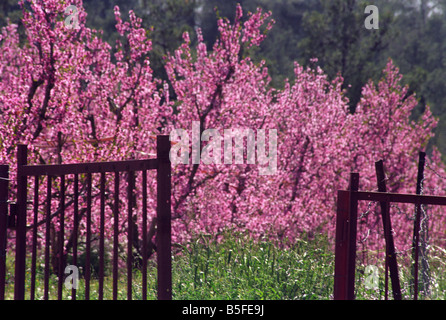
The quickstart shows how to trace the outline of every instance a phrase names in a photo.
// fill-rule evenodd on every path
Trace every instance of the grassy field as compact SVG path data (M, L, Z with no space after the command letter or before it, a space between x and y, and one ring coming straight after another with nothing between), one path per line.
M269 300L304 299L332 299L333 288L334 256L330 243L324 238L298 241L288 248L279 248L268 242L257 242L233 238L218 244L208 242L205 236L185 247L174 247L178 253L173 256L173 298L181 300L195 299L199 300L208 299L265 299ZM420 295L420 299L446 299L446 251L439 248L432 251L431 264L431 292L429 296ZM365 286L366 273L365 266L358 262L357 269L356 291L357 299L384 299L384 265L378 265L379 282L377 288L369 289ZM400 278L404 299L411 299L410 286L410 267L400 266ZM154 260L149 260L148 299L156 299L156 266ZM141 273L136 269L133 275L133 299L141 299ZM43 298L43 269L41 266L37 275L37 286L36 295L37 299ZM124 272L120 277L120 281L118 298L123 300L127 298L126 286L127 280ZM112 299L112 278L107 276L104 285L104 299ZM52 276L50 280L50 299L57 298L57 276ZM13 275L8 273L7 299L13 298ZM97 280L91 280L91 299L97 299ZM77 299L84 299L84 281L80 278L80 287L77 293ZM64 299L70 299L71 290L64 289ZM12 258L8 257L8 267L12 271Z

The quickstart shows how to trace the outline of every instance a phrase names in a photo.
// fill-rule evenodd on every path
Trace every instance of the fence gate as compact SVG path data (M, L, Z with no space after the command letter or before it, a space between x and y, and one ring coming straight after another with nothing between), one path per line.
M386 246L386 258L389 266L394 300L401 300L401 295L396 258L391 229L391 223L389 213L389 203L410 203L416 205L418 213L420 205L437 205L446 206L446 197L442 196L434 196L414 194L401 194L385 192L386 191L380 183L383 176L382 162L376 164L379 188L379 192L358 191L359 181L359 173L351 173L349 190L338 190L336 226L335 257L334 300L353 300L355 297L355 271L356 253L358 201L373 201L380 202ZM417 290L415 290L414 299L417 300ZM414 266L418 265L417 259Z
M25 300L25 292L29 292L29 299L35 299L38 244L38 227L44 225L44 232L45 244L42 249L44 253L44 280L43 299L49 299L50 257L50 237L55 236L51 232L51 220L58 219L59 224L57 248L51 248L57 252L53 271L58 274L57 287L57 299L62 299L67 254L63 245L69 244L72 256L70 264L76 265L80 260L79 226L85 226L84 276L85 288L85 299L90 299L90 288L92 257L91 243L94 236L99 238L98 261L98 299L103 299L104 284L105 242L106 177L112 178L114 189L112 203L113 224L112 263L113 299L118 299L119 239L120 228L126 227L127 233L126 259L127 285L127 299L132 300L133 250L135 246L134 232L137 227L134 221L133 209L137 201L141 201L142 223L142 257L141 261L142 281L142 299L147 299L147 258L152 232L148 232L147 209L147 170L156 170L157 190L156 229L157 273L158 285L157 298L167 300L172 298L171 286L171 166L169 158L170 148L169 135L157 136L157 158L153 159L90 163L51 165L27 165L27 145L19 145L17 155L17 203L10 203L8 198L9 180L9 165L0 165L0 300L5 299L6 275L6 260L8 229L15 230L15 247L14 300ZM120 174L126 176L127 190L126 204L127 209L126 226L119 225L120 209ZM46 184L45 217L43 221L38 222L39 204L39 182L42 176ZM92 204L97 197L100 204L99 234L92 235ZM66 207L73 205L72 223L73 227L72 236L65 240ZM135 174L140 174L142 182L142 199L134 199L133 193L135 189ZM73 177L72 199L66 203L67 184L66 179L67 174ZM59 205L57 209L51 208L53 196L52 189L54 183L58 183L58 194ZM98 194L92 195L92 182L95 175L99 180ZM31 227L27 225L28 204L32 204L32 212L33 223ZM30 195L34 201L28 201L28 184L30 176L33 190ZM26 281L27 259L31 259L30 264L30 279ZM85 207L80 210L79 196L82 195ZM73 286L71 296L75 300L77 290ZM80 191L79 185L81 178L85 181Z

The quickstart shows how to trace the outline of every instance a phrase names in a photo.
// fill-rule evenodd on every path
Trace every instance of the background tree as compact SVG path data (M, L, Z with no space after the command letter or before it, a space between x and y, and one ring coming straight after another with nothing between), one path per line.
M31 162L44 164L127 159L134 159L155 150L154 140L149 136L156 133L167 110L161 108L162 89L157 89L157 81L153 78L147 54L151 49L151 43L141 25L141 20L132 12L128 13L130 22L121 20L119 9L115 8L116 29L119 35L113 61L110 45L100 39L100 32L84 26L86 15L81 1L73 2L79 10L79 30L65 27L65 2L56 0L23 2L23 16L22 21L26 31L26 39L21 45L16 24L10 24L3 28L0 38L0 162L9 164L13 167L16 160L14 154L18 143L29 144ZM110 233L112 217L111 208L107 206L107 228ZM67 227L72 223L73 206L67 208ZM57 224L54 224L52 247L57 249ZM67 180L67 192L72 192L73 180ZM45 222L46 216L40 211L39 223ZM80 190L85 191L85 179L81 179ZM52 208L58 208L59 202L53 201ZM11 171L11 176L14 180L15 172ZM97 217L98 212L94 212L92 217ZM58 193L55 185L53 192ZM46 203L42 197L40 203ZM97 201L97 195L92 201ZM67 248L72 244L66 243ZM120 230L122 238L124 232Z
M445 41L446 31L445 21L446 7L444 1L395 1L393 6L396 17L394 27L397 31L397 36L392 39L392 43L387 54L392 57L400 68L405 77L404 83L409 85L411 93L416 93L419 103L413 116L419 116L425 109L426 105L430 105L434 115L440 118L435 137L430 143L437 145L442 152L444 161L446 152L446 120L445 116L446 106L444 94L446 87L444 51L446 45Z
M365 1L349 0L336 0L334 1L320 1L320 8L306 12L303 21L303 27L305 31L305 37L299 42L300 54L300 61L305 64L312 58L316 57L324 70L332 79L339 73L344 79L343 88L349 88L347 94L350 100L350 108L353 113L361 93L361 88L370 79L379 80L380 72L385 65L387 58L383 53L388 46L392 37L392 26L393 14L385 1L373 3L379 8L379 30L369 30L364 27L365 16L364 9L369 4Z
M292 79L294 76L294 61L298 61L302 56L298 44L305 36L305 32L303 28L303 18L306 12L313 10L320 9L320 2L312 0L308 1L300 0L272 1L259 0L227 1L209 0L211 1L203 1L197 13L198 17L198 25L202 28L204 39L210 49L218 34L217 23L216 17L226 17L233 21L234 17L234 8L237 3L241 3L246 10L253 12L259 7L266 11L271 11L273 19L276 21L275 26L268 34L268 36L255 51L249 54L257 61L264 59L267 63L269 72L272 79L271 85L277 88L283 86L283 81L287 78Z
M17 0L5 0L0 3L0 27L3 27L7 25L7 18L11 20L10 21L14 23L18 23L20 20L21 16L21 12L20 7Z
M153 46L150 56L152 67L156 76L164 80L168 80L164 65L166 56L179 47L182 41L182 34L187 31L195 42L196 11L198 7L199 0L142 0L141 3L142 8L141 12L141 16L143 20L143 26L150 31L150 36Z
M270 86L280 88L286 78L293 79L293 62L297 61L304 66L311 65L310 59L317 57L320 65L332 80L339 74L344 78L343 88L350 88L347 92L351 111L355 108L361 94L361 89L369 79L378 81L389 57L391 58L405 76L402 81L409 86L409 93L416 93L419 102L412 115L415 119L423 113L426 105L431 105L433 114L440 118L435 137L431 141L428 150L434 145L438 146L444 156L446 152L446 131L445 106L443 94L445 84L443 54L445 34L444 19L446 5L444 0L426 1L405 0L377 1L373 2L379 9L380 30L368 30L364 28L364 9L369 3L363 0L332 1L312 0L286 0L280 1L244 0L240 2L247 11L254 12L258 6L265 11L271 11L276 24L259 47L251 48L249 54L253 60L259 62L264 58L272 79ZM122 8L124 18L128 9L133 9L143 20L142 25L149 32L153 42L153 50L149 53L154 74L164 80L169 81L162 64L164 56L179 46L182 32L188 30L192 43L196 41L194 30L198 27L202 28L203 39L210 51L218 34L217 17L227 17L233 21L237 1L196 0L142 1L102 1L97 3L90 0L85 0L84 5L89 15L87 21L89 27L104 30L103 38L114 48L116 37L112 7L116 4Z
M317 232L333 235L336 190L346 187L349 171L361 169L362 189L375 189L374 160L381 158L386 162L393 192L412 192L418 151L425 149L436 123L427 104L420 118L411 118L418 102L408 87L401 85L401 77L394 63L389 59L378 81L369 81L361 88L361 95L353 113L343 77L340 73L333 78L312 60L313 66L294 65L293 76L276 89L271 84L272 79L266 61L259 60L260 47L274 23L271 13L260 9L245 13L238 4L232 19L220 18L217 22L218 36L210 49L200 29L196 30L196 43L186 31L180 46L166 57L165 65L168 82L154 76L150 59L152 43L141 19L130 10L128 20L122 18L118 7L113 8L118 36L114 50L102 37L101 33L86 26L87 15L80 0L74 3L79 9L80 30L67 29L64 24L65 2L60 0L23 1L23 22L26 32L24 43L20 43L16 24L9 24L1 30L0 46L0 162L14 165L17 143L27 143L30 147L30 163L53 163L144 158L155 150L151 135L170 132L175 128L191 129L193 120L200 122L200 133L207 129L249 128L255 131L261 129L278 129L278 150L277 175L259 176L258 165L246 164L226 165L216 162L207 165L190 163L175 166L173 178L174 241L186 242L197 235L205 233L217 238L226 231L239 231L258 238L267 237L279 241ZM433 171L446 175L438 153L433 147L425 187L443 193L446 185ZM346 53L362 43L353 32L347 35L340 48L333 44L335 55L322 51L323 60L342 62L343 45L347 44ZM430 215L436 219L432 236L441 242L445 224L445 214L433 210ZM411 229L411 221L400 218L395 220L395 227L404 232ZM346 6L341 12L352 19L356 16L353 10ZM350 59L354 59L347 53L344 71L348 73ZM154 202L155 193L151 184L150 201ZM111 223L106 226L108 237L112 232ZM111 210L107 210L107 221L112 221ZM99 215L97 211L92 213L95 220ZM339 8L327 6L332 11Z

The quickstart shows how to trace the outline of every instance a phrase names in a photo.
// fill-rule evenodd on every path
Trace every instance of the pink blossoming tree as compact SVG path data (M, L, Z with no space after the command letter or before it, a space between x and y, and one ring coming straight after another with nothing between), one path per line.
M399 84L401 77L390 60L377 87L371 82L364 87L362 98L354 115L349 113L348 102L341 88L342 78L330 81L320 68L305 68L295 64L295 78L285 82L284 90L271 88L268 70L263 61L256 63L247 54L251 46L259 46L274 22L269 14L259 10L244 17L242 8L237 5L234 23L222 18L218 23L220 36L209 52L198 29L198 44L192 49L188 33L184 34L184 43L166 58L165 66L170 82L165 83L153 77L148 54L151 49L151 42L137 17L130 11L130 22L122 22L119 9L115 7L116 27L121 37L116 46L115 63L112 58L109 45L101 40L99 31L85 27L87 17L80 0L71 2L78 8L79 29L71 29L64 26L66 2L59 0L35 1L24 7L25 43L20 45L16 25L10 24L1 31L0 42L0 163L11 164L13 181L17 143L28 143L31 163L65 163L130 159L151 157L155 152L153 135L168 134L178 127L191 132L194 121L199 123L199 136L207 129L216 129L222 134L225 129L277 130L277 172L273 175L259 175L258 164L238 163L226 164L223 160L208 164L178 164L173 167L173 241L186 242L196 235L206 233L217 239L227 231L248 232L252 237L294 241L303 234L326 233L333 239L335 222L336 190L347 188L350 171L358 171L361 176L361 189L376 190L374 162L384 158L389 182L389 191L414 193L418 151L424 150L436 123L428 108L418 122L410 121L410 115L417 101ZM444 241L445 215L437 210L431 210L432 238ZM433 171L426 171L425 189L443 193L446 185ZM395 229L409 235L413 222L395 213L392 217ZM446 175L438 153L435 148L428 165L435 171ZM153 218L155 205L155 187L152 181L150 185L149 212ZM107 208L106 233L111 236L113 228L111 208ZM364 232L374 225L374 217L361 224ZM66 216L68 227L71 220L68 207ZM175 92L175 101L169 95L169 89ZM99 215L97 210L92 216L97 220ZM136 223L140 216L135 209ZM199 142L202 149L207 144ZM126 217L124 205L122 217Z

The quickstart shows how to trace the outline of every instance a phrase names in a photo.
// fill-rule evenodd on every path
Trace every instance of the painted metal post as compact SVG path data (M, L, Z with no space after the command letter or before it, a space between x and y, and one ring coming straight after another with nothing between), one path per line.
M412 244L412 257L414 261L412 266L414 295L414 300L418 300L418 275L419 253L420 250L419 245L421 213L421 204L416 204L415 206L416 212L414 224L414 228ZM420 196L422 189L422 181L424 180L424 176L425 158L426 154L423 152L419 152L419 159L417 177L416 194Z
M158 285L158 300L172 300L172 281L171 258L171 166L169 154L170 154L170 141L168 135L157 136L157 157L158 161L157 176L157 234L156 239L157 243Z
M0 165L0 300L4 300L5 295L6 275L6 261L7 227L8 205L9 174L9 165Z
M335 259L334 300L354 300L355 263L356 259L357 209L358 201L355 193L359 188L359 173L350 173L350 183L348 191L338 191L336 230Z
M402 300L398 271L397 261L392 230L389 208L389 202L380 202L384 233L386 245L386 265L389 268L393 294L395 300ZM387 192L385 178L383 161L382 160L375 162L375 166L377 179L378 189L379 192ZM387 282L387 273L386 275L386 284ZM387 298L387 289L386 291L386 300Z
M358 202L357 198L356 193L359 189L359 173L350 173L349 200L349 205L348 228L348 252L347 267L348 271L347 276L347 300L354 300L355 296L355 280L356 258L356 249L357 227L357 212Z
M134 230L133 225L133 194L135 182L135 171L128 171L128 175L127 202L128 207L127 226L128 227L127 234L127 300L132 300L132 281L133 259L133 234Z
M25 296L25 290L26 246L26 221L27 199L27 176L22 173L22 166L27 165L27 145L20 144L22 145L18 145L17 162L17 218L16 241L16 249L15 272L14 300L24 300Z
M334 300L347 300L347 275L348 271L347 268L348 246L347 238L349 207L349 192L344 190L339 190L338 192L337 205L335 249L335 264L334 287Z

